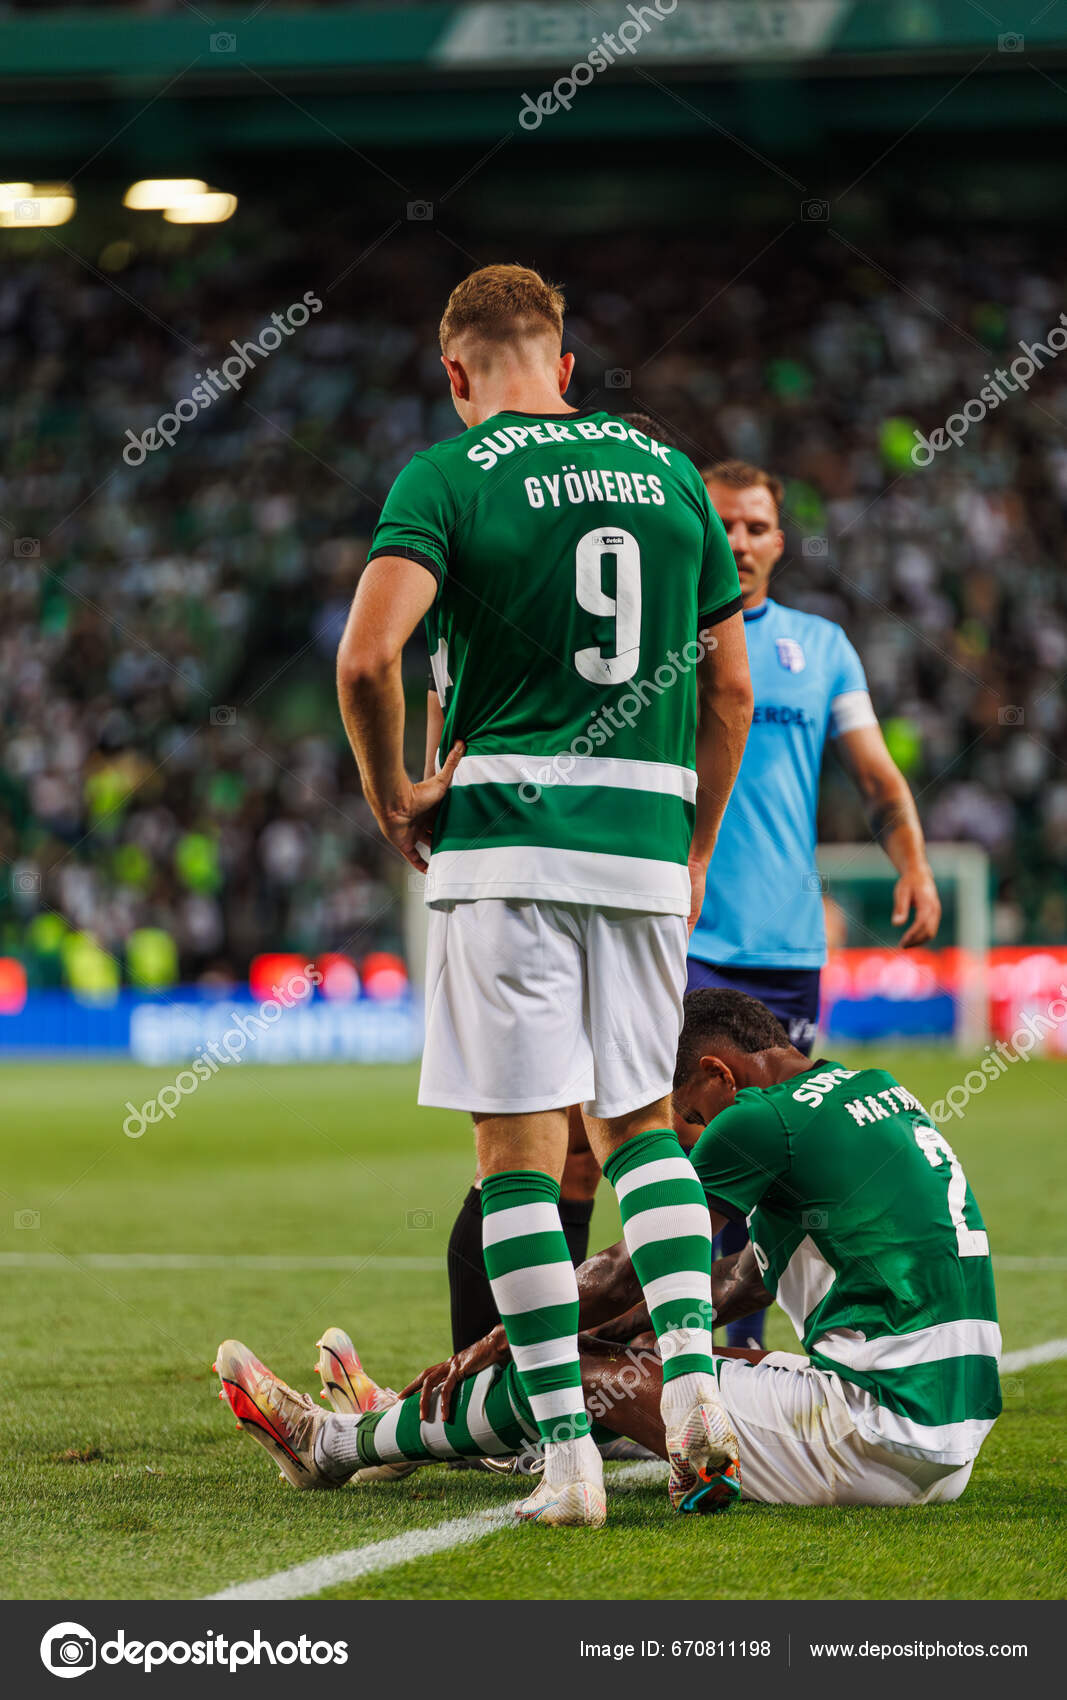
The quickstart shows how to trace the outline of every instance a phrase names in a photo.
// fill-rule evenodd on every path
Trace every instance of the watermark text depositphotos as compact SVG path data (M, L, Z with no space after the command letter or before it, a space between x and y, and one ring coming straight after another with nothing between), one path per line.
M998 1080L1016 1063L1028 1060L1038 1044L1045 1040L1067 1020L1067 984L1061 983L1059 988L1060 996L1051 1000L1043 1013L1024 1012L1008 1040L999 1040L985 1047L985 1053L977 1067L968 1072L963 1079L949 1088L944 1097L930 1106L930 1113L934 1121L940 1124L952 1118L962 1119L972 1098L984 1092L989 1084Z
M121 1127L128 1138L140 1139L149 1125L156 1125L166 1118L172 1121L183 1098L195 1092L200 1084L215 1077L223 1065L239 1063L247 1046L269 1031L285 1011L308 1000L314 988L322 984L323 974L312 964L306 964L302 973L289 976L283 985L272 986L272 997L264 1001L253 1015L231 1010L231 1025L217 1039L198 1046L189 1067L179 1072L172 1083L163 1087L139 1108L128 1099L124 1107L127 1113Z
M1054 360L1067 346L1067 314L1061 312L1059 324L1050 329L1044 342L1019 343L1020 352L1006 368L999 367L983 374L985 382L978 395L967 400L960 410L950 415L943 426L932 431L928 437L916 430L910 458L916 467L924 468L930 465L936 454L960 445L973 424L979 423L1009 397L1021 391L1026 392L1035 373L1044 370L1045 359Z
M651 4L639 5L627 4L627 15L612 31L604 31L599 38L592 38L591 50L584 60L579 61L534 99L524 92L520 105L519 124L529 132L538 129L546 117L571 108L577 93L625 55L633 55L654 26L677 11L678 0L652 0ZM595 11L590 10L590 20L595 19Z
M188 396L181 398L138 437L131 427L127 429L127 442L122 451L123 458L130 467L140 467L150 453L163 446L172 446L183 425L211 407L222 394L239 391L248 372L254 369L258 359L265 359L323 308L323 302L309 289L300 302L292 303L283 313L273 312L270 322L262 327L256 338L243 342L231 339L232 352L221 361L220 365L195 374L196 381Z

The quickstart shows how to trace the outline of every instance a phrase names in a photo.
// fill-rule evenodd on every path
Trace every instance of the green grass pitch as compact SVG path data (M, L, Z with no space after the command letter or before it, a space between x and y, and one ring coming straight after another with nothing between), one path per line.
M401 1483L302 1496L287 1488L219 1402L210 1365L219 1339L237 1334L295 1385L317 1390L314 1340L332 1322L349 1329L374 1376L397 1387L448 1346L444 1249L453 1214L470 1180L471 1136L460 1115L416 1109L413 1069L237 1067L206 1083L167 1121L133 1142L121 1132L127 1097L140 1104L169 1078L135 1065L5 1067L0 1251L3 1478L0 1526L6 1596L38 1598L196 1597L328 1554L505 1504L517 1491L507 1480L428 1469ZM1046 1598L1064 1593L1064 1427L1067 1363L1060 1360L1009 1376L1006 1407L960 1503L925 1511L740 1507L726 1517L681 1519L671 1514L662 1487L631 1481L614 1494L604 1533L502 1528L473 1545L405 1563L334 1590L339 1597L720 1598ZM981 1203L1002 1270L997 1281L1006 1351L1067 1336L1063 1283L1067 1246L1062 1180L1067 1067L1031 1060L992 1085L948 1131ZM885 1060L928 1103L964 1072L955 1057L917 1052ZM133 1254L317 1259L318 1266L265 1272L225 1262L214 1268L142 1268L127 1261ZM618 1237L614 1200L602 1186L592 1245ZM785 1317L771 1312L771 1344L792 1343ZM362 1272L322 1266L327 1258L370 1257Z

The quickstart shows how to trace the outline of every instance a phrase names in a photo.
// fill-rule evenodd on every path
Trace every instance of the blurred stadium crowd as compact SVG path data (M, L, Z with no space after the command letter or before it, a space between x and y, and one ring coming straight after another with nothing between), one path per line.
M850 244L820 225L800 225L755 260L768 237L634 235L532 245L535 252L501 255L476 231L443 242L431 221L403 223L384 241L337 219L311 242L290 226L191 234L184 249L150 254L114 242L85 266L45 238L7 267L0 288L0 407L7 450L0 491L5 547L0 603L0 953L22 956L38 986L91 975L105 955L138 984L240 977L257 950L364 952L398 946L405 867L380 847L340 730L331 683L334 650L382 496L410 453L457 428L437 360L436 322L447 291L471 264L502 257L529 260L566 285L577 371L569 400L650 412L700 461L729 454L772 467L787 479L787 552L773 590L780 599L841 620L861 652L893 752L912 781L929 836L979 840L995 859L997 942L1067 940L1063 869L1067 851L1067 586L1061 560L1067 504L1067 365L1054 362L921 471L909 459L915 428L935 429L1019 350L1059 322L1065 254L1025 235L974 233ZM137 467L121 451L232 350L313 288L325 309ZM829 778L820 822L824 838L860 838L866 831L848 787ZM419 768L425 656L410 661L410 767Z

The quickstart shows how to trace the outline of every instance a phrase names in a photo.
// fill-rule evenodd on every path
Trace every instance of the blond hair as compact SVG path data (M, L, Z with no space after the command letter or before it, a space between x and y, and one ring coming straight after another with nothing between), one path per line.
M562 341L565 301L562 292L532 269L512 264L495 264L474 271L453 289L440 322L440 342L443 353L461 334L470 333L484 342L504 343L550 332L558 341Z

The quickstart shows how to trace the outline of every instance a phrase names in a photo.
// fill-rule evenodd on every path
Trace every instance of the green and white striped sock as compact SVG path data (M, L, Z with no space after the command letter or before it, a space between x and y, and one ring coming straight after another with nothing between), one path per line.
M431 1461L486 1456L513 1456L537 1442L538 1432L522 1393L513 1364L492 1366L463 1381L453 1396L453 1415L446 1424L437 1416L427 1423L420 1420L418 1392L383 1411L356 1416L336 1415L324 1423L320 1439L320 1462L356 1469L368 1465Z
M505 1329L519 1380L543 1440L548 1444L576 1441L590 1432L583 1398L577 1340L579 1300L576 1278L559 1216L559 1186L549 1175L534 1171L507 1171L489 1176L482 1181L483 1244L486 1270Z
M659 1129L635 1136L616 1150L602 1168L618 1196L627 1249L642 1287L660 1349L664 1384L691 1374L714 1376L712 1345L713 1314L710 1278L712 1255L711 1225L706 1199L697 1174L673 1133Z

